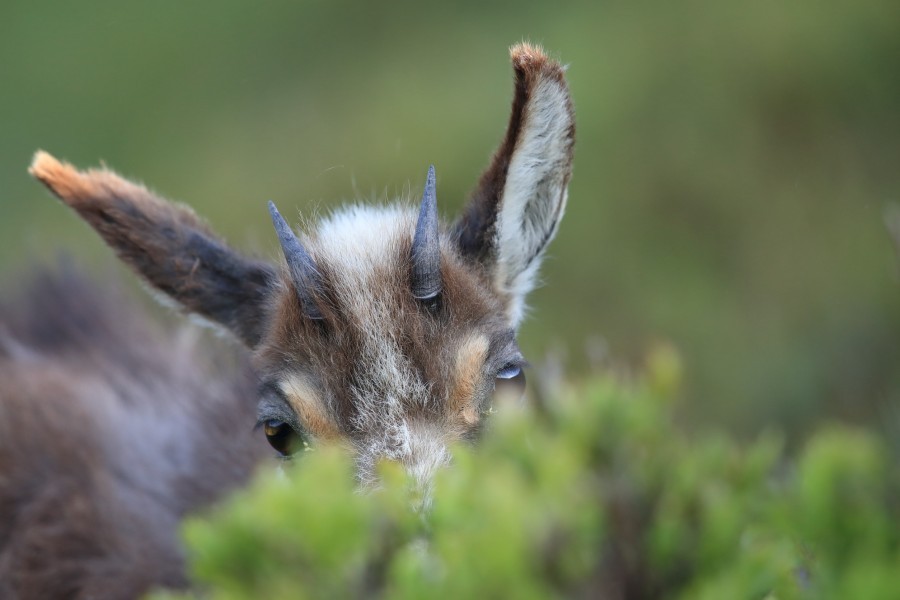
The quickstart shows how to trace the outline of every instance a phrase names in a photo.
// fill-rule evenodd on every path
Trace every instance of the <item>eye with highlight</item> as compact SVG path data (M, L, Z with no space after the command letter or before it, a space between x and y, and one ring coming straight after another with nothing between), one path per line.
M522 370L521 366L516 364L507 364L498 371L495 378L506 380L513 379L521 374Z
M495 375L494 388L494 397L504 396L518 400L524 395L526 384L526 380L524 372L523 365L516 363L508 363L499 369Z
M268 443L282 457L289 457L297 452L309 448L308 443L304 436L299 433L287 423L274 419L269 419L262 423L263 429Z

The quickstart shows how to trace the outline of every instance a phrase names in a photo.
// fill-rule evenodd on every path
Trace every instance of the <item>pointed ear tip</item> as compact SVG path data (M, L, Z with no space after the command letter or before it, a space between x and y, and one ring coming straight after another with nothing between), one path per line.
M63 170L66 166L53 156L44 150L37 150L34 155L31 163L28 169L29 174L38 179L43 181L52 176L52 174Z
M564 74L565 69L561 64L549 57L546 51L540 46L524 41L515 45L510 48L510 55L514 68L518 71L529 73L541 73L560 77Z
M546 52L541 46L525 41L523 41L510 47L510 56L514 63L537 62L543 61L548 59Z
M50 154L42 150L38 150L35 154L28 170L29 174L43 184L55 195L66 203L71 204L81 199L96 196L101 192L97 188L96 182L70 164L59 160Z

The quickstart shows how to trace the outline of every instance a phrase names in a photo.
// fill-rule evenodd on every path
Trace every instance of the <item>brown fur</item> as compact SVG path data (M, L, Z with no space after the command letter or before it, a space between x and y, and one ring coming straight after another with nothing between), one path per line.
M305 319L292 289L286 285L280 292L273 317L273 327L256 352L256 364L262 374L280 382L300 379L315 391L303 397L308 409L317 417L311 430L330 429L331 423L339 427L343 435L353 438L360 433L354 426L356 407L348 389L360 378L366 377L366 366L359 337L367 324L356 319L354 315L343 311L332 290L331 278L324 263L320 262L324 289L331 299L323 303L326 325ZM480 275L473 278L470 267L457 258L445 255L442 273L444 286L441 307L431 315L408 293L408 264L400 257L405 256L408 246L397 247L396 272L377 273L379 295L385 296L395 312L393 335L403 341L403 352L433 385L435 397L448 397L453 395L453 383L457 377L454 359L474 328L485 328L487 335L502 337L509 328L493 316L500 311L500 305L490 292L484 278Z
M91 225L116 252L118 256L150 284L186 309L228 328L249 345L255 345L259 338L265 315L256 308L267 295L276 274L268 264L242 257L231 251L190 208L164 200L141 186L128 181L109 170L89 170L82 172L40 150L35 156L29 172Z
M461 418L465 426L471 427L477 425L480 419L479 407L472 400L477 397L479 383L482 378L482 371L489 347L489 342L487 338L477 334L463 342L457 353L453 385L448 406L448 412L451 419Z
M283 390L291 406L298 415L301 421L312 435L323 440L337 440L340 436L339 427L328 413L316 390L303 379L296 376L285 378L281 384Z
M517 84L507 134L456 227L439 226L428 252L440 270L440 295L426 300L414 298L412 248L417 223L413 208L343 211L296 238L273 209L279 239L303 259L303 272L250 259L229 248L189 208L171 203L105 169L80 171L39 151L29 171L86 221L142 279L186 310L218 324L241 340L250 355L206 352L187 334L155 327L122 300L73 276L39 276L19 300L0 309L0 515L11 515L0 523L0 597L135 597L153 585L182 586L185 582L176 532L178 521L243 482L262 454L262 435L250 437L253 420L271 424L266 430L343 442L355 449L360 482L371 482L377 460L398 459L423 486L449 458L447 443L478 437L497 377L525 365L514 339L526 293L532 288L540 254L555 232L565 204L574 135L571 106L561 67L537 48L524 44L511 49Z
M6 298L0 308L0 518L0 598L133 598L158 585L180 587L186 584L176 527L181 519L246 481L254 464L265 454L265 443L251 432L254 415L255 381L239 354L200 350L195 328L176 330L150 322L119 293L105 289L72 272L37 274L16 299Z

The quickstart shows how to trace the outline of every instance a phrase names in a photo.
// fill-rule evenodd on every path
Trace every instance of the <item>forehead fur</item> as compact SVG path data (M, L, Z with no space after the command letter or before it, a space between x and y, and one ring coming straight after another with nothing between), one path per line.
M444 288L442 295L450 310L439 323L432 319L424 319L423 305L412 297L410 249L415 230L418 210L408 205L395 204L384 206L352 205L317 223L303 240L323 277L324 297L318 298L324 311L328 311L344 325L353 325L358 332L379 337L397 335L400 330L415 329L416 323L444 332L468 325L473 326L490 315L502 316L502 304L491 288L489 279L480 266L464 260L442 227L441 236L441 272Z
M397 264L398 252L401 248L408 247L416 223L417 213L413 207L401 205L375 206L354 205L345 208L318 224L309 241L311 251L319 267L330 266L331 284L344 294L356 292L371 285L373 277L386 271L394 271L403 266Z

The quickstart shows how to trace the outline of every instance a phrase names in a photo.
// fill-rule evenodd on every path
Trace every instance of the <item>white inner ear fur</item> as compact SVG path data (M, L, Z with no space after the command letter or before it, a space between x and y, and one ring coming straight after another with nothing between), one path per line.
M496 243L497 247L497 265L494 280L496 288L510 296L508 315L514 327L520 322L525 309L524 298L534 286L543 250L555 234L566 205L568 180L571 167L571 139L569 134L572 122L567 92L557 80L544 79L535 86L530 100L524 109L524 127L519 136L510 162L497 221Z

